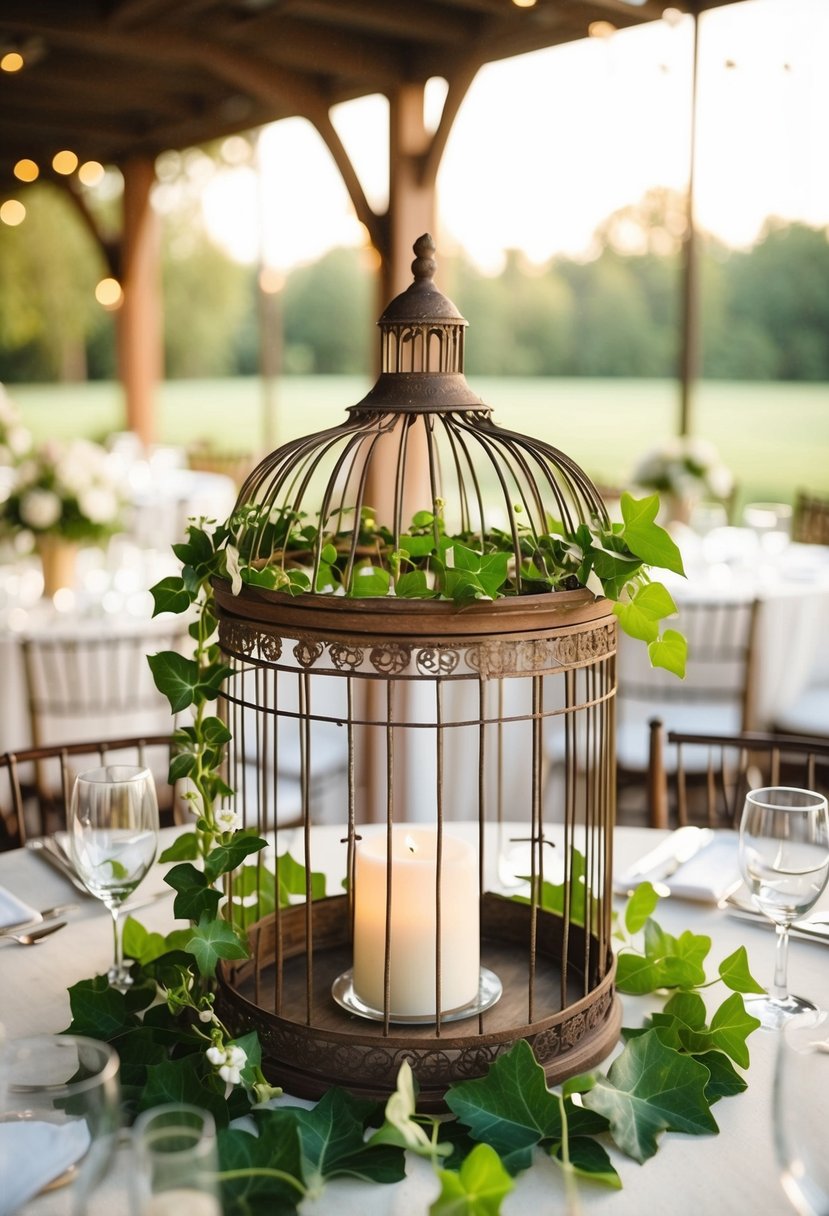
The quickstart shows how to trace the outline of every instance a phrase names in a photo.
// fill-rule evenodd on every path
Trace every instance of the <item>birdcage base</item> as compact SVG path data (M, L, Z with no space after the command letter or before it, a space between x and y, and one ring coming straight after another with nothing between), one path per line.
M500 999L503 990L501 982L497 975L487 968L481 967L479 987L475 998L461 1006L442 1013L441 1023L460 1021L486 1011ZM354 989L352 968L337 977L332 986L332 997L347 1012L378 1022L385 1022L384 1010L373 1008L362 1000ZM433 1014L423 1016L394 1014L389 1017L390 1023L397 1025L436 1025L436 1019Z
M604 957L595 939L590 939L596 974L586 978L572 966L562 966L563 922L556 916L537 913L535 965L529 966L527 946L532 909L487 893L482 899L481 963L499 979L504 994L492 1007L446 1025L386 1025L343 1009L331 995L332 982L351 966L347 895L314 901L311 918L302 904L263 919L250 929L251 957L240 964L220 963L217 1011L234 1034L257 1030L262 1048L262 1068L268 1078L295 1096L316 1099L336 1084L365 1099L384 1100L394 1090L401 1063L408 1060L420 1086L419 1105L425 1110L445 1110L443 1099L449 1084L485 1075L491 1063L520 1039L528 1040L552 1085L601 1062L618 1042L622 1009L613 988L615 965L609 946ZM569 946L584 940L584 929L569 923L565 934ZM309 927L314 939L310 966L306 943Z

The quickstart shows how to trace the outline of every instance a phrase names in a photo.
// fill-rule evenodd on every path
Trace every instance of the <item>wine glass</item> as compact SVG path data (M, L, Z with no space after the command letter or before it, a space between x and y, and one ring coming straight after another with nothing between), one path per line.
M7 1041L2 1050L3 1097L0 1118L0 1160L4 1160L2 1211L16 1211L38 1194L64 1187L69 1188L71 1211L79 1216L91 1214L115 1152L120 1119L119 1058L108 1043L72 1035L39 1035Z
M113 916L114 962L107 974L110 983L123 992L133 981L123 961L121 926L119 916L122 903L142 881L153 862L157 851L159 825L156 789L153 775L145 766L109 765L80 774L75 780L68 817L69 842L72 859L79 876L89 891L103 902Z
M783 1028L779 1038L775 1068L772 1111L775 1147L784 1191L799 1216L825 1216L829 1209L829 1156L826 1151L826 1130L829 1119L829 1013L822 1011L807 1013L791 1018Z
M132 1179L135 1216L220 1216L222 1211L218 1179L218 1160L215 1122L209 1111L187 1104L170 1103L145 1111L136 1118L132 1133L134 1164Z
M825 796L808 790L777 786L750 791L746 798L739 831L739 856L741 873L756 906L777 925L777 942L772 995L750 999L750 1009L766 1028L779 1028L790 1015L816 1008L809 1000L789 994L787 976L788 935L791 924L815 904L829 879L829 813Z

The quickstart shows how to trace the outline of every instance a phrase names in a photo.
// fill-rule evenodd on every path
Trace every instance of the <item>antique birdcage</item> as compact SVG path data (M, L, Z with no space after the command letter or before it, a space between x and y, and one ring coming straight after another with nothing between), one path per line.
M380 317L382 374L341 425L288 443L262 461L241 488L235 519L239 552L261 577L235 594L226 581L214 586L221 650L232 671L222 695L231 732L229 776L247 825L275 839L276 887L283 897L250 928L251 957L220 969L220 1000L230 1026L259 1030L265 1070L294 1094L315 1098L333 1083L375 1098L392 1092L401 1060L411 1062L425 1107L438 1106L450 1082L479 1075L519 1038L529 1041L552 1082L602 1059L617 1039L619 1021L610 938L614 770L615 619L607 601L577 585L540 589L536 539L558 526L567 534L605 512L596 490L573 461L547 443L501 428L465 381L463 363L465 320L434 284L433 244L427 235L415 243L414 281ZM434 567L441 571L443 595L435 598Z

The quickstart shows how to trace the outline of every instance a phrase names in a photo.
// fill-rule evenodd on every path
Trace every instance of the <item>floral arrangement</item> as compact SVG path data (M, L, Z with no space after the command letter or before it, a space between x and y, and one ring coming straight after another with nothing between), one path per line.
M31 452L33 443L31 434L23 424L19 410L0 384L0 466L8 468L14 467Z
M733 477L730 471L721 461L714 445L705 439L689 436L677 436L669 439L646 453L635 467L632 476L633 483L640 487L671 495L681 500L706 498L723 501L729 497L733 488Z
M124 508L116 470L105 448L84 438L69 441L49 440L30 450L17 464L4 500L0 506L0 525L7 534L33 533L34 537L49 536L76 542L96 542L104 540L119 528Z

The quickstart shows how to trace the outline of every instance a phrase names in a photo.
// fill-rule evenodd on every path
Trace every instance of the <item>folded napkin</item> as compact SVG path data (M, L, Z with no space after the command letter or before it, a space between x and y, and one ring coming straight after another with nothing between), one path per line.
M664 838L643 857L614 879L614 890L622 895L645 880L666 888L673 897L704 902L717 903L741 883L738 860L739 838L735 831L717 831L688 826L678 829Z
M20 899L5 888L0 887L0 927L6 927L38 920L41 916L37 910Z
M86 1123L82 1118L56 1124L30 1119L18 1119L0 1123L0 1176L4 1180L0 1193L0 1216L10 1216L84 1156L90 1146L90 1134Z
M671 876L664 880L673 897L704 902L717 903L741 884L738 855L739 851L739 837L736 831L717 831L712 841L679 867Z

